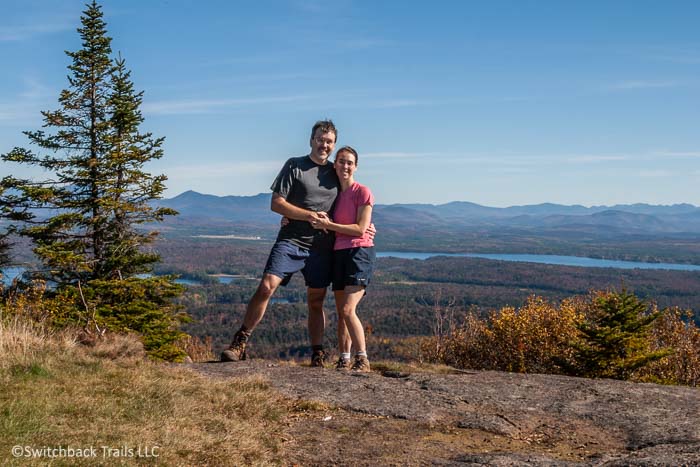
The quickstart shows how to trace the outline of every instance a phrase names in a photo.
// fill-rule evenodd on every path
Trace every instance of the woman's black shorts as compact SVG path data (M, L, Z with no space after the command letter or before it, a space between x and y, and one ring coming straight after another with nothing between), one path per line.
M339 250L334 251L333 262L333 290L344 290L345 286L351 286L358 285L366 287L370 282L374 267L375 259L375 252L374 247L356 247L352 248Z

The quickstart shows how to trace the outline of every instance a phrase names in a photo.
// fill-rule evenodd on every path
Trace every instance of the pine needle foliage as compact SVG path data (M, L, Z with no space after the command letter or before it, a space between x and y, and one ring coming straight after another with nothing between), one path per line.
M0 234L0 269L10 264L10 244L8 238L9 232L4 232ZM0 271L0 279L2 276L2 271Z
M0 184L0 268L8 266L11 261L9 236L11 232L9 226L3 225L3 220L9 218L13 209L6 203L4 194L5 190ZM2 272L0 269L0 280L2 277Z
M618 379L628 379L639 369L668 355L670 351L666 349L651 350L650 335L654 321L661 317L661 312L629 292L623 290L619 292L601 292L594 298L590 311L585 319L578 327L582 337L574 344L575 352L575 359L578 365L578 374L587 377L604 377Z
M122 56L112 60L111 39L108 35L100 6L93 0L82 14L79 32L83 47L74 52L65 52L70 58L68 88L59 93L59 110L42 112L44 129L24 132L32 145L41 149L41 154L19 147L2 156L4 161L42 168L51 175L43 180L24 179L8 176L3 179L4 201L12 210L11 219L22 222L19 233L31 239L35 246L34 251L45 267L36 275L54 285L56 292L75 297L74 319L93 332L101 332L106 328L143 332L147 348L153 355L170 354L169 346L183 335L176 329L184 316L170 302L184 290L169 277L155 279L147 277L160 256L144 248L155 239L157 232L143 230L143 224L161 221L165 216L177 214L174 210L152 207L152 201L162 197L166 176L153 176L144 170L144 164L163 156L163 139L138 130L143 120L140 108L143 92L136 92Z

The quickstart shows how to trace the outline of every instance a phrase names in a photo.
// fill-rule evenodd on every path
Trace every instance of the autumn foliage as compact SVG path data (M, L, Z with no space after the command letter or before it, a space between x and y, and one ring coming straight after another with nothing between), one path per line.
M588 296L566 299L556 303L533 295L520 308L504 307L481 317L471 312L460 325L435 326L443 332L424 340L421 345L421 356L426 360L463 368L519 372L563 374L573 376L600 377L696 386L700 380L700 330L690 318L692 313L674 309L658 310L654 304L645 302L625 291L593 291ZM444 310L440 310L435 319L445 315Z

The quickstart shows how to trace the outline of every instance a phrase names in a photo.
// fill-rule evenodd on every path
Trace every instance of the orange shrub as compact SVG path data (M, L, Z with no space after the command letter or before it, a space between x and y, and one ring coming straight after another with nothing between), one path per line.
M481 320L475 313L468 314L461 326L440 335L421 341L420 356L427 361L465 368L520 372L566 374L576 375L581 362L577 360L576 348L584 341L579 327L602 311L596 305L600 299L617 292L611 291L593 291L586 297L576 297L554 304L541 297L531 296L521 308L505 307L494 311ZM669 354L634 371L628 376L631 380L697 386L700 382L700 329L692 320L693 312L667 308L655 321L643 345L647 352ZM655 313L656 307L651 303L650 311Z
M7 296L4 301L3 312L8 316L18 316L29 319L35 322L43 324L52 324L57 318L65 313L66 308L72 307L74 305L62 296L48 297L46 293L47 287L45 281L35 280L25 288L21 289L13 287L7 292Z
M638 372L635 379L666 384L680 384L696 387L700 382L700 329L692 320L692 311L683 311L677 308L665 309L663 313L655 322L651 334L651 347L656 350L665 349L671 349L672 353L660 360L651 364Z
M422 347L423 356L430 361L440 362L463 368L485 369L524 372L563 372L562 368L572 359L571 341L575 339L577 334L577 325L583 318L580 299L563 300L557 307L541 297L531 296L523 306L517 309L513 307L505 307L490 313L486 319L479 319L474 313L467 315L463 325L452 332L449 336L425 341Z
M531 296L521 308L506 307L492 314L489 318L489 328L492 344L498 357L497 366L508 371L540 373L562 371L562 366L571 360L571 343L577 337L577 325L583 318L578 300L565 300L557 307L541 297Z

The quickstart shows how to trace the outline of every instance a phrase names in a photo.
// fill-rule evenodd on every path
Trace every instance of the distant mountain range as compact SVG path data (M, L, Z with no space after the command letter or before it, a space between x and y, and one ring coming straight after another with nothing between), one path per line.
M659 205L639 204L585 207L580 205L567 206L549 203L501 208L490 207L468 202L452 202L444 204L408 204L376 205L373 215L373 222L386 228L418 227L425 226L445 228L511 228L527 230L568 230L630 234L653 234L700 233L700 208L690 204ZM278 215L270 211L270 194L260 194L253 196L217 196L188 191L173 198L160 200L158 205L175 209L180 213L180 222L212 222L216 224L276 224L279 219Z

